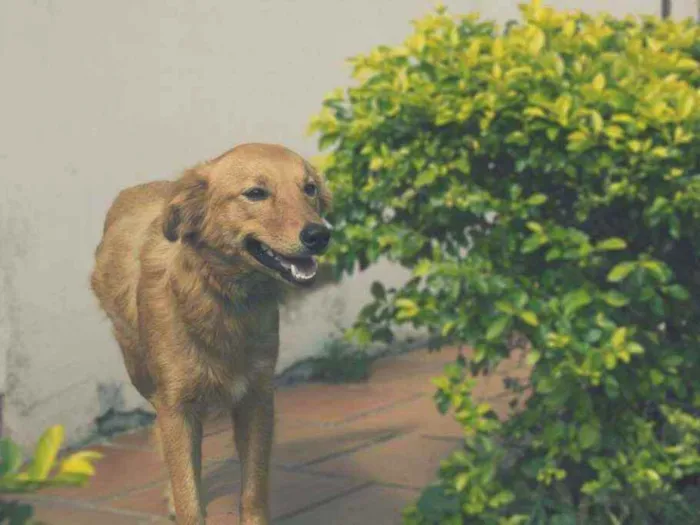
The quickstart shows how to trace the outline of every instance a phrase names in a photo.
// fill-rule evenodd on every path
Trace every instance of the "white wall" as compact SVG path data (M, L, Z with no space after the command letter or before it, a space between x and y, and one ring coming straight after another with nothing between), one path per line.
M43 428L57 421L65 425L70 440L84 436L99 411L98 384L122 384L126 378L119 352L88 288L88 278L106 209L120 188L151 179L173 176L188 165L218 154L238 142L258 141L283 143L307 156L315 153L315 142L303 135L309 118L318 110L324 93L347 83L348 71L344 59L382 43L398 43L410 32L408 21L428 11L433 3L427 0L329 0L187 1L4 0L0 5L0 355L0 376L7 380L6 425L20 442L32 442ZM368 296L363 291L374 277L398 281L404 276L393 267L384 266L339 288L322 290L285 317L281 368L314 351L337 325L349 323ZM627 12L658 13L660 0L572 0L556 2L560 6ZM484 15L504 20L517 17L516 2L505 0L447 1L454 11L480 10ZM674 0L676 14L694 16L694 0ZM142 402L127 385L123 408L138 407Z

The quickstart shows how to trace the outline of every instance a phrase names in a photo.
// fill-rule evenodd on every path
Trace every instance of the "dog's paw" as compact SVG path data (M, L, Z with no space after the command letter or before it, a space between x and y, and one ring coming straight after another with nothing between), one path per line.
M176 517L174 502L172 494L172 488L169 483L163 493L163 498L166 502L167 506L168 516L172 521L175 521Z

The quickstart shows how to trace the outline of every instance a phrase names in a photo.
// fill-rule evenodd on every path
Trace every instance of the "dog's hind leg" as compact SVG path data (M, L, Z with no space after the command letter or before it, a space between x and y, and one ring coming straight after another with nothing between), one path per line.
M151 439L162 461L165 462L161 433L158 424L154 424L151 430ZM167 483L163 496L167 503L168 516L171 520L175 520L175 508L172 493L172 483L169 477Z

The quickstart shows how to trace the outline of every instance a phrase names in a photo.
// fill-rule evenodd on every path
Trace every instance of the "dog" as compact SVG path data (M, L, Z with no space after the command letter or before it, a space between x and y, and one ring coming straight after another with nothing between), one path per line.
M108 210L90 285L112 325L129 376L136 389L156 410L155 428L170 480L169 507L181 525L204 525L206 515L201 492L201 458L202 425L205 414L226 413L231 417L242 474L239 509L242 525L268 525L270 521L268 484L274 421L274 375L279 349L279 305L286 289L312 286L318 267L315 257L326 251L332 232L323 218L331 203L331 195L322 176L304 158L282 146L267 144L243 144L185 171L177 180L145 183L122 190Z

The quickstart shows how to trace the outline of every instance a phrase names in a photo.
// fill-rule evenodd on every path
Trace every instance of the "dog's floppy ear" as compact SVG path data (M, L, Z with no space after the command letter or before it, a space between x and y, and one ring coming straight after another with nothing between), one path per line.
M208 182L201 168L194 168L187 171L175 183L171 196L164 209L162 226L164 235L169 241L174 242L179 239L198 232L202 225L206 210L206 203Z

